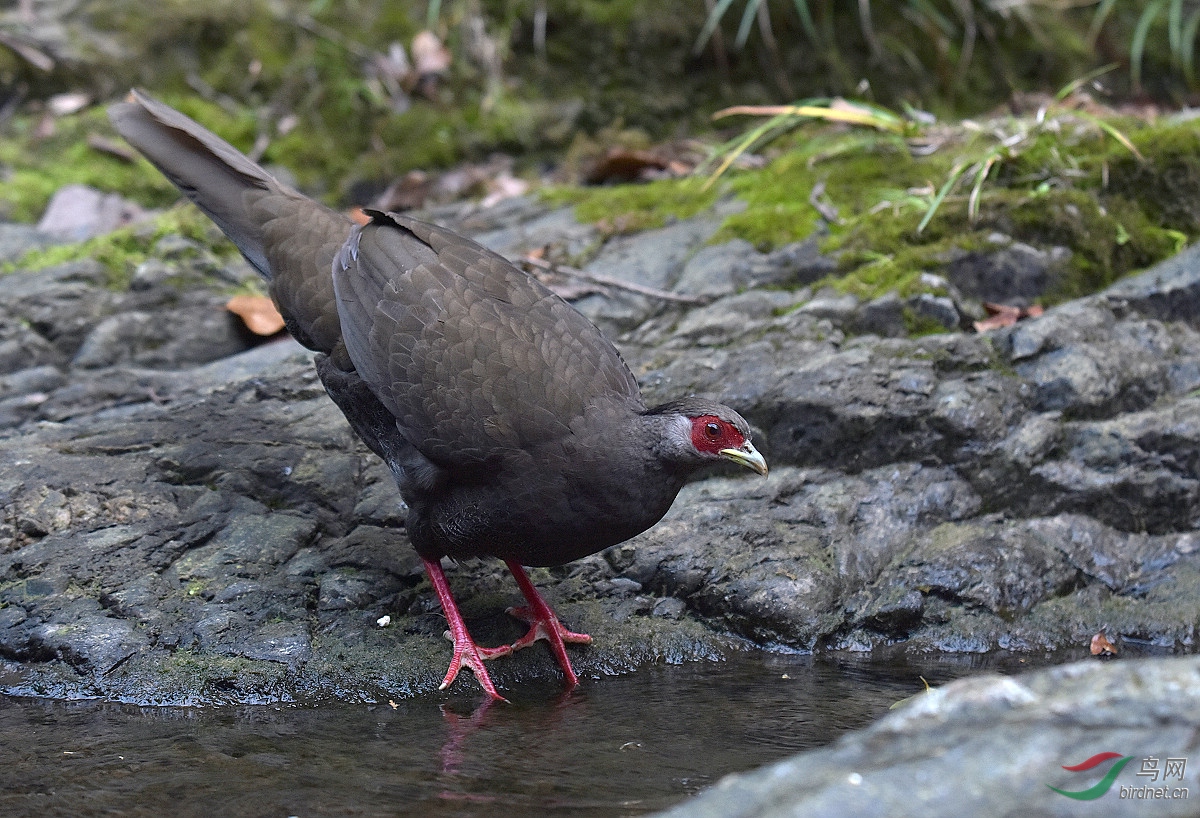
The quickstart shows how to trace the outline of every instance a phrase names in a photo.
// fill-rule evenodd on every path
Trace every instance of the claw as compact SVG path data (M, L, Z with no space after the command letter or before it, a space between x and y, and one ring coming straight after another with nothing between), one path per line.
M493 701L508 701L497 692L484 665L484 661L509 655L513 650L512 646L506 645L495 648L488 648L477 645L471 637L451 592L440 562L422 557L422 562L438 596L449 626L444 635L454 643L453 659L438 690L444 690L454 681L461 668L465 666L473 673L480 685Z
M505 645L494 648L488 648L476 645L464 628L462 636L458 637L450 630L444 631L444 636L455 643L453 657L446 675L438 689L443 690L452 684L461 668L465 666L474 674L481 687L494 700L508 702L496 690L483 664L484 661L510 655L514 649L511 645Z
M591 644L593 640L589 634L571 631L563 626L551 609L549 621L538 617L529 606L507 607L506 613L524 621L531 626L528 632L510 646L513 652L531 646L536 640L544 640L553 643L552 630L564 643L575 644Z
M589 644L593 641L590 635L571 631L562 626L557 616L537 591L520 564L512 561L505 561L529 605L507 609L508 613L529 623L529 631L509 647L514 651L530 646L539 639L547 641L565 677L568 688L574 688L579 682L565 649L565 643L580 644Z

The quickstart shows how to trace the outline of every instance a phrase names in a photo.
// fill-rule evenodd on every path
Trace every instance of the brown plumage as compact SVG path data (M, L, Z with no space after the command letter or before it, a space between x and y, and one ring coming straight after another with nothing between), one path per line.
M691 397L648 410L635 380L613 346L575 309L499 255L445 229L398 214L369 211L370 221L362 227L280 183L207 129L141 92L133 92L130 101L109 109L117 130L220 226L263 277L293 337L319 354L316 366L327 391L365 443L390 465L408 507L407 529L445 610L456 648L443 688L465 663L491 697L500 699L482 663L543 638L549 642L571 686L577 681L562 643L591 641L564 628L530 583L521 565L559 565L623 541L655 524L670 506L690 471L724 457L766 474L766 463L750 443L750 428L736 412L716 402ZM513 645L492 649L475 646L459 614L439 563L444 558L494 556L506 561L530 605L513 612L531 622L530 633Z

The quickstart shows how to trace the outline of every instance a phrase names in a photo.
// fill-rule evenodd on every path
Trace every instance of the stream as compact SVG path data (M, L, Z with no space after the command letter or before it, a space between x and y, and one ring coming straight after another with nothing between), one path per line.
M749 652L718 662L655 667L622 676L583 680L578 690L566 696L550 681L509 691L513 703L480 707L476 691L367 705L338 704L207 708L151 708L100 702L0 697L0 816L404 816L635 816L670 806L710 786L728 773L746 770L831 741L882 716L893 703L924 690L921 675L934 685L986 669L987 659L939 659L921 663L840 662Z

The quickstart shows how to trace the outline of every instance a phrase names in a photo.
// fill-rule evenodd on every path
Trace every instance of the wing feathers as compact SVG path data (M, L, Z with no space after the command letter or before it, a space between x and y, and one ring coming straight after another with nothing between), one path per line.
M586 319L531 277L501 257L450 232L396 214L376 214L350 241L357 252L342 251L333 270L346 349L360 374L397 418L403 434L434 462L467 465L570 434L571 425L597 404L621 404L636 412L642 405L636 383L615 349Z

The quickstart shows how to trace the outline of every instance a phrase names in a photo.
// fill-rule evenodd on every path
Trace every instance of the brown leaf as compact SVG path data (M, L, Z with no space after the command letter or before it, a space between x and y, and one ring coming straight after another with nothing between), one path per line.
M433 181L426 173L420 170L412 170L393 182L376 200L374 206L386 212L401 212L424 207L431 191Z
M981 321L974 322L975 329L979 333L1014 325L1018 320L1028 317L1038 317L1044 313L1044 309L1039 305L1034 304L1028 307L1021 307L985 302L983 306L989 317Z
M618 148L608 150L605 156L596 163L586 175L586 183L596 185L612 182L625 183L639 181L650 172L667 170L668 162L656 155L647 151Z
M411 51L414 68L413 75L415 80L410 89L412 93L437 101L439 84L450 68L452 55L435 34L426 30L417 34L412 43Z
M411 48L412 58L415 70L419 75L436 74L443 74L450 68L452 57L450 52L433 32L424 29L414 37Z
M1108 639L1103 631L1097 633L1091 638L1090 651L1092 655L1116 655L1117 651L1117 647Z
M86 141L87 145L94 150L107 154L128 163L133 163L136 159L137 154L126 145L96 134L88 134Z
M284 321L270 298L266 296L246 295L238 295L231 298L226 305L226 309L240 317L247 328L256 335L263 336L271 336L281 331L285 326Z

